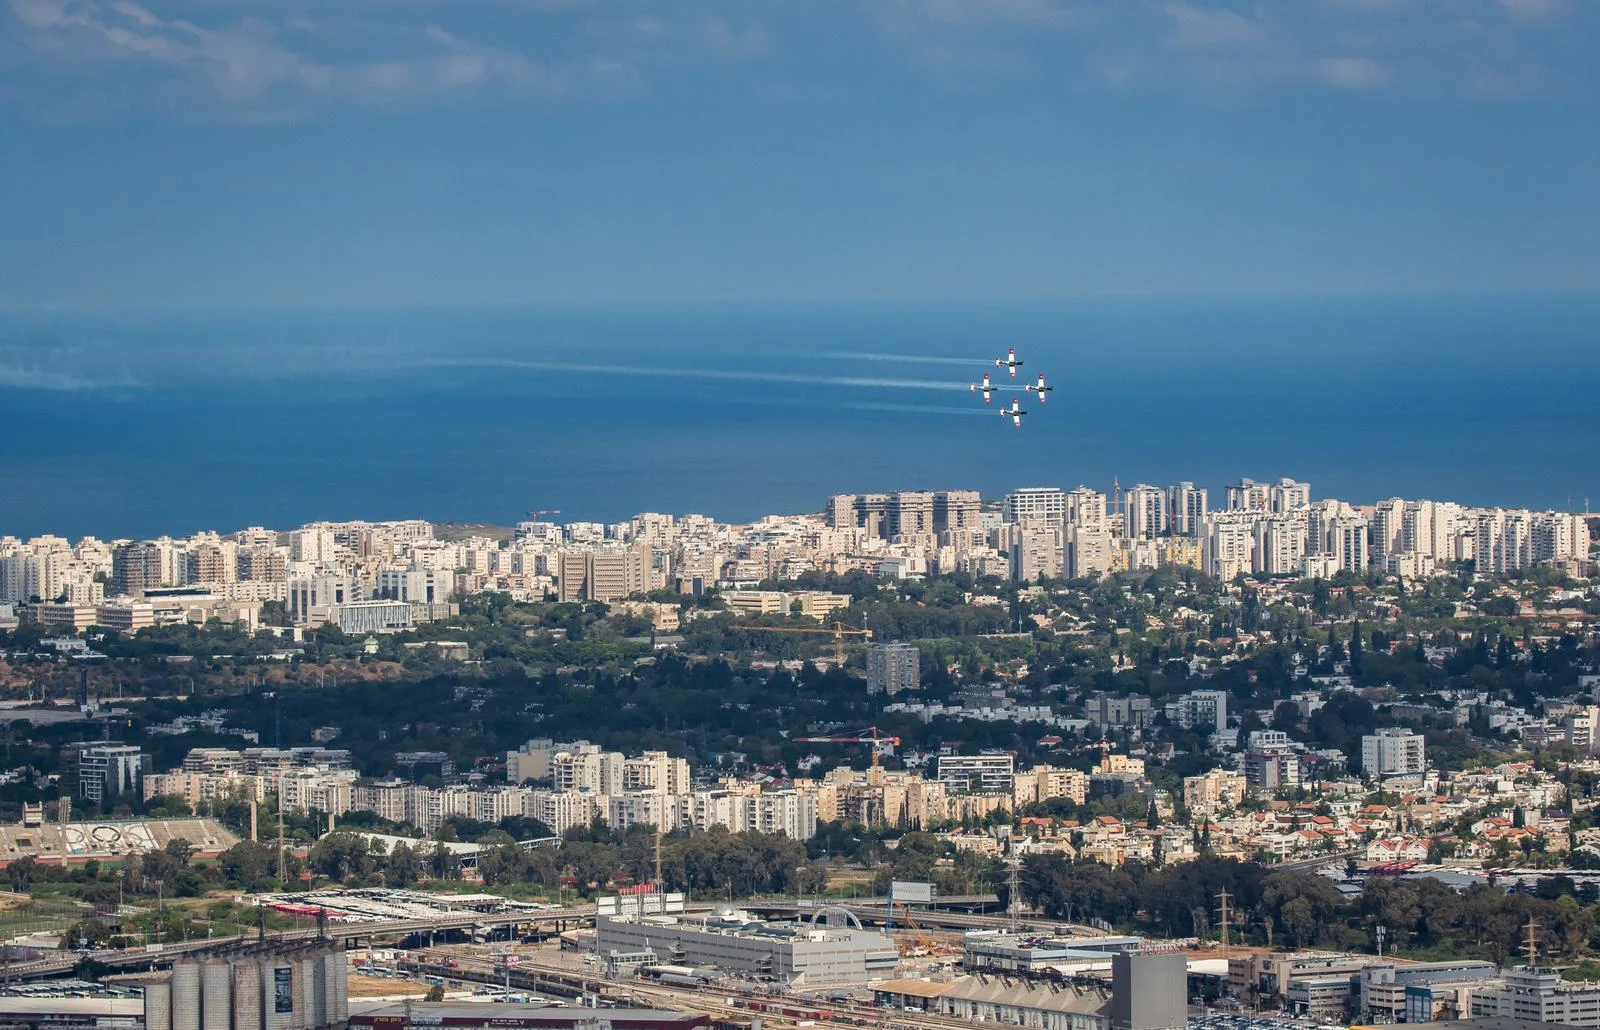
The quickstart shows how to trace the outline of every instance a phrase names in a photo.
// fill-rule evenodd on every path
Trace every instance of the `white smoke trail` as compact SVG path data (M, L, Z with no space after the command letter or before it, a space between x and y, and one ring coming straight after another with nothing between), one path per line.
M949 364L968 366L976 364L981 365L992 365L995 359L976 357L969 358L927 355L865 352L846 353L842 352L828 352L817 356L831 360L858 360L882 362L899 362Z
M426 360L389 367L500 368L585 374L750 382L775 382L848 387L927 390L967 390L967 384L946 381L852 376L825 376L812 374L715 369L697 369L539 361L491 358Z
M840 407L852 410L918 413L962 415L974 415L984 417L990 417L1001 409L986 410L981 408L961 408L949 406L879 403L849 403L829 406Z

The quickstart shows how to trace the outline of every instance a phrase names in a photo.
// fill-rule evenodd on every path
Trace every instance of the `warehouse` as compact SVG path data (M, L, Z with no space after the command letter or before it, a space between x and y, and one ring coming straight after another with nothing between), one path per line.
M892 942L881 933L854 928L790 922L763 922L726 906L707 916L645 916L636 920L598 919L598 946L603 955L612 951L634 953L651 950L662 962L709 967L786 984L802 982L810 986L860 983L893 975L900 959Z
M139 998L108 997L26 997L0 996L0 1026L33 1026L79 1030L115 1030L139 1027L143 1022L143 1004Z

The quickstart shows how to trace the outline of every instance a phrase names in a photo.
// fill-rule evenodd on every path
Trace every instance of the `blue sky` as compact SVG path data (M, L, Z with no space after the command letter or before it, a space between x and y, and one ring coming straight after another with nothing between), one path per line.
M1600 2L1568 0L469 0L0 0L0 308L238 307L554 301L1004 297L1121 294L1591 290L1600 282Z

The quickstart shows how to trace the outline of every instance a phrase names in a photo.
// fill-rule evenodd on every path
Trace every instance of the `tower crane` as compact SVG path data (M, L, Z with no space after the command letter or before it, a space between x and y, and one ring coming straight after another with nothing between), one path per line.
M836 621L831 624L817 627L797 626L776 627L772 626L740 625L731 625L729 629L745 631L805 634L824 634L833 636L835 644L835 657L836 667L842 667L845 659L845 638L849 636L860 637L865 641L872 639L872 632L866 628L858 629L847 626L841 622Z
M875 768L879 767L882 745L899 746L901 739L896 736L882 736L877 727L871 727L854 735L846 736L830 736L793 738L796 743L822 743L867 744L871 745L871 765Z

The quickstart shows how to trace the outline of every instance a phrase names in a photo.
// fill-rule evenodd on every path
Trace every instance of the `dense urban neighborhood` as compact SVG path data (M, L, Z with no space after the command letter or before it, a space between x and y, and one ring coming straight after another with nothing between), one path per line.
M1307 483L1239 481L1215 510L1204 488L1025 489L991 503L968 491L834 496L820 515L771 516L743 526L647 513L615 525L530 521L511 528L358 521L133 541L0 538L0 680L8 695L0 835L19 928L111 957L132 944L290 931L298 918L379 919L350 900L374 891L442 898L477 889L496 906L602 906L589 940L561 939L609 964L714 968L732 978L783 968L794 991L826 979L796 951L749 967L701 939L757 935L775 897L843 907L857 923L833 944L860 965L833 978L872 989L857 1000L937 1018L1005 1022L1073 1010L1073 1030L1156 1030L1184 1020L1184 1001L1334 1021L1423 1022L1476 1016L1600 1027L1600 825L1594 816L1600 773L1600 596L1590 516L1396 500L1361 506L1313 499ZM1159 1012L1130 1012L1124 977L1169 977ZM693 922L683 902L745 906ZM615 898L681 899L619 914ZM908 893L920 905L910 929L893 925ZM965 916L940 916L937 899L971 899ZM1069 1004L1040 983L1079 983Z

